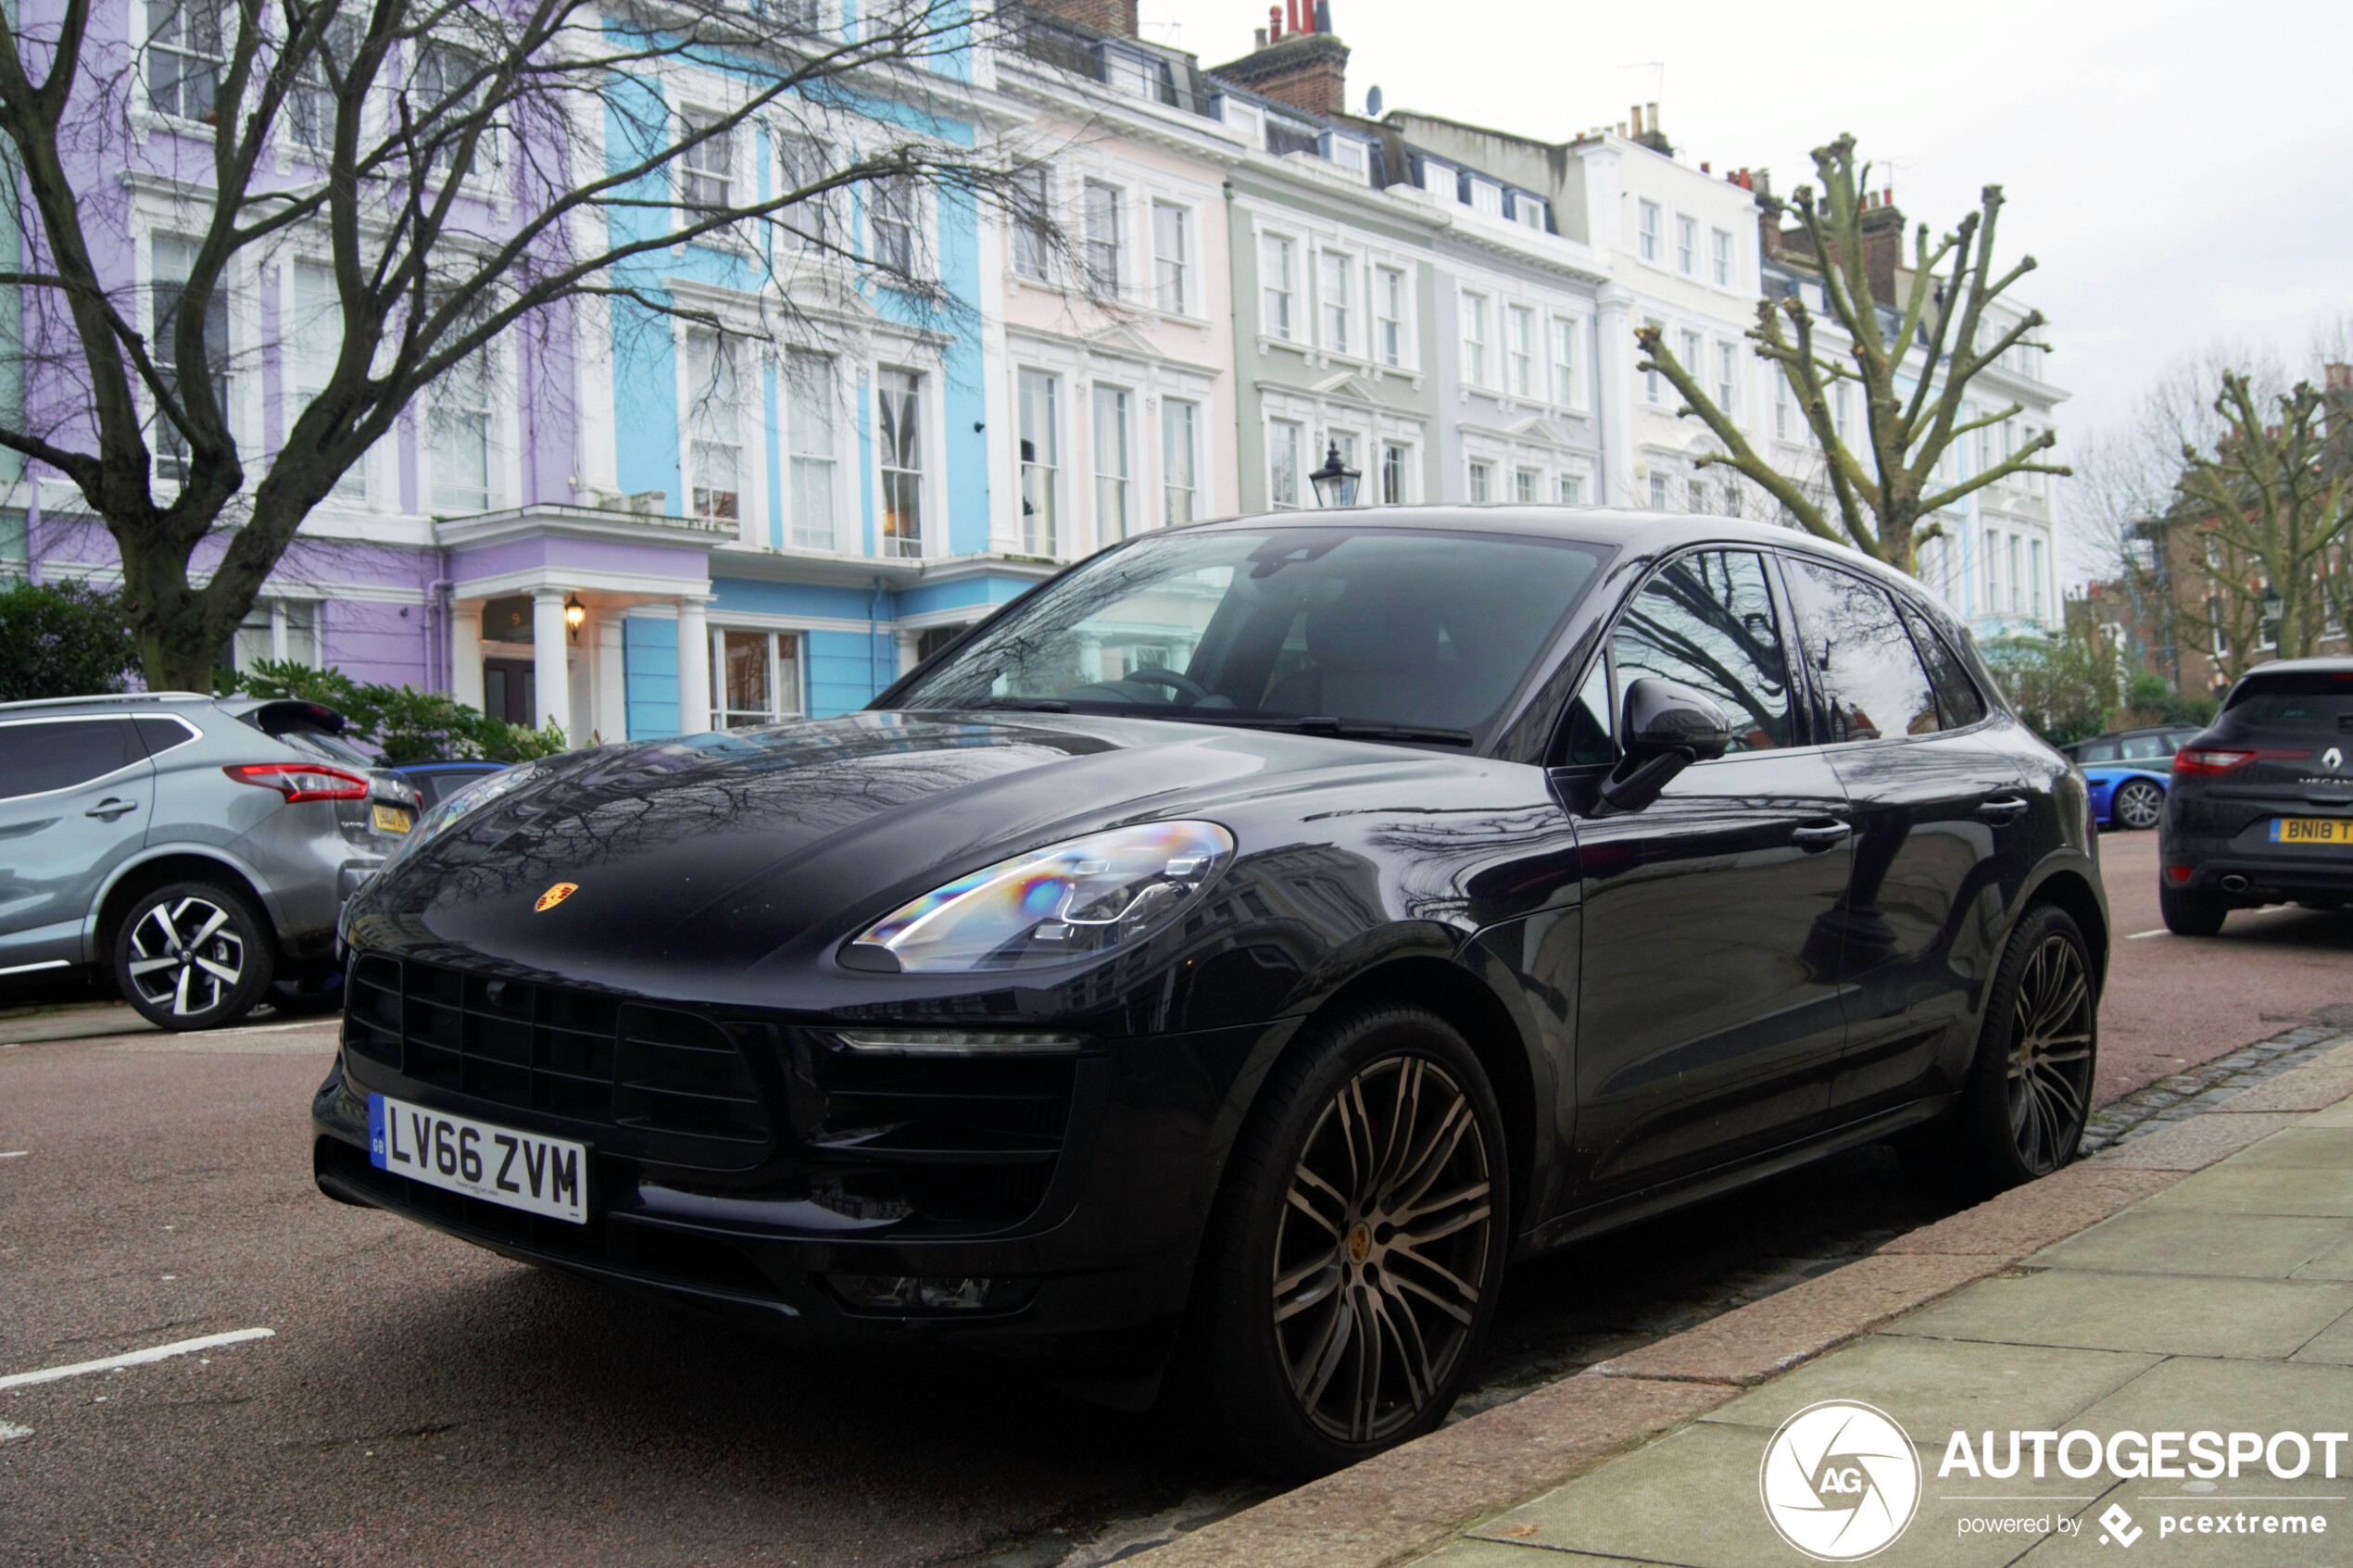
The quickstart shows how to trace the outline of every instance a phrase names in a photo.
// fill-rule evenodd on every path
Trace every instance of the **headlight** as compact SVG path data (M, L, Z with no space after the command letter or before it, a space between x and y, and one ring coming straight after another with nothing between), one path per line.
M1235 851L1232 834L1214 822L1183 821L1116 829L998 862L924 895L887 916L843 948L846 967L885 972L941 972L1037 967L1093 956L1145 939L1166 927L1195 903Z

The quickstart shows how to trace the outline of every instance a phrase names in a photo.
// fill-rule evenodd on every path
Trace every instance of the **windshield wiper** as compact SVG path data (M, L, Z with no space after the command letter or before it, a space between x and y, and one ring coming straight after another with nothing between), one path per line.
M1224 715L1212 721L1292 733L1330 735L1341 738L1405 741L1468 746L1474 744L1473 733L1460 729L1398 722L1319 716L1283 717Z
M943 708L952 710L1002 710L1065 714L1072 711L1070 703L1060 699L1036 698L990 697L965 702L943 704Z

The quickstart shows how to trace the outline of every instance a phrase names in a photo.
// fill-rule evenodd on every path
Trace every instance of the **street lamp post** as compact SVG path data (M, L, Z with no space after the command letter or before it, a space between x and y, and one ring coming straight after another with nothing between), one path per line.
M1351 508L1356 505L1361 472L1342 462L1335 441L1328 444L1325 465L1309 475L1321 508Z
M2284 600L2275 585L2267 584L2260 597L2260 606L2262 621L2274 645L2278 643L2284 618Z

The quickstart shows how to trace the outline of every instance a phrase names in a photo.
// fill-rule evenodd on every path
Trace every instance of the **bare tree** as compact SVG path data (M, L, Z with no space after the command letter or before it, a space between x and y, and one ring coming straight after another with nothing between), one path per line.
M2266 400L2245 373L2224 372L2214 407L2224 427L2219 440L2183 445L2174 518L2193 524L2206 543L2205 602L2177 605L2175 612L2193 626L2222 634L2218 662L2233 677L2245 670L2255 648L2271 645L2280 658L2309 658L2325 631L2342 627L2347 608L2344 571L2348 541L2353 541L2353 472L2348 471L2344 431L2332 432L2329 399L2307 382Z
M927 210L1024 200L1000 143L962 133L957 59L982 44L975 9L957 0L893 0L838 28L840 7L802 0L748 6L737 0L185 0L130 47L94 22L92 0L30 1L0 17L0 125L19 170L27 258L9 282L28 303L20 358L27 387L22 409L0 409L0 444L69 477L114 539L149 684L196 687L303 521L419 395L518 333L560 334L564 311L595 307L722 326L711 311L662 287L660 259L699 242L752 266L769 305L790 312L818 281L840 295L883 288L920 311L951 307L929 266ZM333 304L301 330L333 336L333 363L260 463L226 408L223 324L238 282L296 240L331 258ZM103 232L135 176L169 192L183 255L141 307L123 245ZM661 84L680 73L711 84L689 112ZM782 150L761 179L740 177L754 144ZM854 192L870 216L862 237L845 220ZM191 566L207 540L226 535L206 571Z
M1934 244L1921 224L1901 300L1877 301L1868 276L1864 217L1870 166L1856 163L1854 137L1844 135L1812 153L1823 190L1801 185L1793 197L1833 320L1853 346L1844 364L1817 343L1818 321L1799 297L1760 300L1749 336L1758 356L1777 367L1823 458L1823 483L1810 486L1779 470L1756 451L1740 427L1667 346L1663 328L1645 324L1635 334L1645 358L1637 369L1664 375L1684 400L1680 415L1700 419L1724 448L1698 458L1697 464L1731 466L1772 497L1795 522L1820 537L1846 543L1902 571L1912 571L1918 544L1942 534L1932 514L2014 473L2069 475L2070 468L2036 458L2057 442L2047 429L1965 479L1940 478L1940 461L1957 441L2022 412L2019 403L1969 419L1963 415L1971 380L2017 345L2047 347L2032 338L2045 320L2032 309L2003 326L1989 320L1989 308L2037 263L2029 256L1997 276L1994 270L1995 230L2004 199L1999 186L1985 186L1980 209ZM1833 412L1831 388L1843 380L1862 386L1868 436L1860 452L1848 445ZM1892 332L1882 322L1882 304L1897 311ZM1768 199L1766 208L1778 220L1787 206Z

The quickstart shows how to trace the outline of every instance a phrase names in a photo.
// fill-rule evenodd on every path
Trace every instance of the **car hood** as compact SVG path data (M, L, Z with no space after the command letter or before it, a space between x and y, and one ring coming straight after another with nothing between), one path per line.
M1061 715L859 713L837 720L614 747L472 812L376 878L360 896L346 931L354 947L490 960L644 994L778 1000L759 977L801 972L847 937L920 893L997 859L1119 822L1217 812L1264 796L1376 782L1414 790L1416 772L1448 777L1493 770L1495 763L1383 745L1177 722Z

